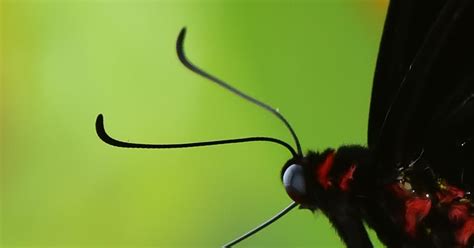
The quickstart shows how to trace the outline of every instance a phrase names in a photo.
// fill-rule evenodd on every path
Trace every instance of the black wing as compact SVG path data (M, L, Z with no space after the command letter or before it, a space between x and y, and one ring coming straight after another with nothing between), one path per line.
M428 160L435 171L455 183L465 183L473 179L474 146L472 141L474 126L474 101L472 97L474 91L474 2L470 0L437 0L433 1L391 0L381 45L374 82L369 121L368 144L370 149L375 152L379 171L382 178L386 179L395 174L397 167L407 165L421 156Z
M368 133L368 144L370 148L375 147L380 137L380 132L389 108L393 102L404 78L416 54L419 50L428 32L439 14L445 0L420 1L406 0L391 0L388 10L385 25L379 50L372 91L372 96L370 110Z

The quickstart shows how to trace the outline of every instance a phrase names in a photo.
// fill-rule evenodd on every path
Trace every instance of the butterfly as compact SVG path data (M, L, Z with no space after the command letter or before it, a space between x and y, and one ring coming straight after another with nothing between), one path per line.
M285 209L261 225L225 245L229 247L241 242L277 220L296 207L324 212L347 247L373 247L363 223L374 230L382 243L389 247L474 247L474 200L471 195L472 184L474 177L474 3L470 0L432 0L428 1L390 0L376 66L370 107L367 146L347 145L318 152L310 151L304 154L296 133L288 121L278 110L242 92L225 82L194 65L185 55L184 44L186 29L182 29L177 40L177 56L184 66L246 100L274 114L287 128L294 139L295 147L282 140L270 137L252 137L177 144L145 144L124 142L111 137L105 130L103 114L97 117L96 130L99 137L107 144L119 147L160 149L183 148L250 142L270 142L285 147L293 156L284 164L281 174L281 179L286 191L293 202Z

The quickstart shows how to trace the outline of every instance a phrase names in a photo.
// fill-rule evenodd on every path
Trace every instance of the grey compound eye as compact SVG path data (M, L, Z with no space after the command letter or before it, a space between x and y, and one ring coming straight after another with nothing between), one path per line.
M296 164L292 164L284 171L283 178L283 183L288 194L294 201L299 202L305 197L306 193L306 185L303 166Z

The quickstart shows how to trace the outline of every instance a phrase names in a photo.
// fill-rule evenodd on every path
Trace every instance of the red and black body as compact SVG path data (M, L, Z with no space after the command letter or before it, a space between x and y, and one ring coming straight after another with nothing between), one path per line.
M388 247L471 247L474 243L474 210L471 197L466 190L450 184L444 179L434 173L424 161L416 160L412 167L400 171L398 177L384 183L379 183L378 176L374 170L375 162L373 155L367 148L356 146L343 146L336 150L329 149L321 153L310 152L303 158L295 158L288 161L282 171L286 188L290 197L298 203L300 208L323 212L329 219L341 238L348 247L372 247L363 223L375 230L380 240Z
M342 239L348 247L372 247L363 223L375 230L380 240L388 247L474 247L474 203L470 193L474 179L474 0L391 0L385 25L375 75L370 110L367 147L353 146L343 146L336 150L329 149L321 153L310 152L305 156L289 160L283 168L282 179L288 193L300 206L314 211L321 210L329 219Z

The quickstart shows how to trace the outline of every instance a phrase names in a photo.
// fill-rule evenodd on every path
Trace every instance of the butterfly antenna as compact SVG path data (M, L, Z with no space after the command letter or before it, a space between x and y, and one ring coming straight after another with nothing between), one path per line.
M270 137L249 137L230 139L188 143L166 144L149 144L125 142L116 139L109 136L105 130L104 123L104 118L102 114L98 114L96 121L96 132L100 139L106 143L113 146L125 148L165 149L198 147L207 146L230 144L250 142L271 142L285 147L292 155L294 157L302 156L302 152L300 144L295 132L289 123L278 110L240 91L221 80L211 75L192 64L186 57L183 48L183 44L186 32L186 28L183 28L178 37L176 46L179 59L188 69L214 82L242 98L253 103L262 108L272 113L282 121L289 130L292 135L296 145L297 151L295 151L291 145L281 140ZM283 216L299 204L293 202L287 207L265 222L236 239L223 246L226 247L230 247L248 238L274 222Z
M250 142L270 142L278 144L283 146L289 150L293 157L297 157L297 154L291 145L281 140L275 138L267 137L248 137L232 139L220 140L209 141L201 142L185 143L173 144L150 144L134 143L126 142L115 139L108 135L105 130L104 123L104 118L102 114L98 114L96 121L96 132L100 139L106 143L113 146L124 148L135 148L158 149L188 148L195 147L210 146L217 145L230 144Z
M255 104L260 107L272 113L282 121L286 126L289 130L295 142L299 156L302 156L302 152L300 144L297 136L295 132L289 123L280 112L276 109L240 91L227 83L208 73L199 68L190 62L187 58L184 51L184 46L183 46L186 33L186 28L182 28L179 34L176 45L177 52L179 59L182 63L185 66L192 71L210 80L226 89L244 99Z
M288 206L284 209L271 218L265 222L246 233L238 238L224 245L223 247L227 248L228 247L232 247L233 245L237 244L251 236L255 234L267 226L271 224L286 214L291 210L298 205L295 201Z

